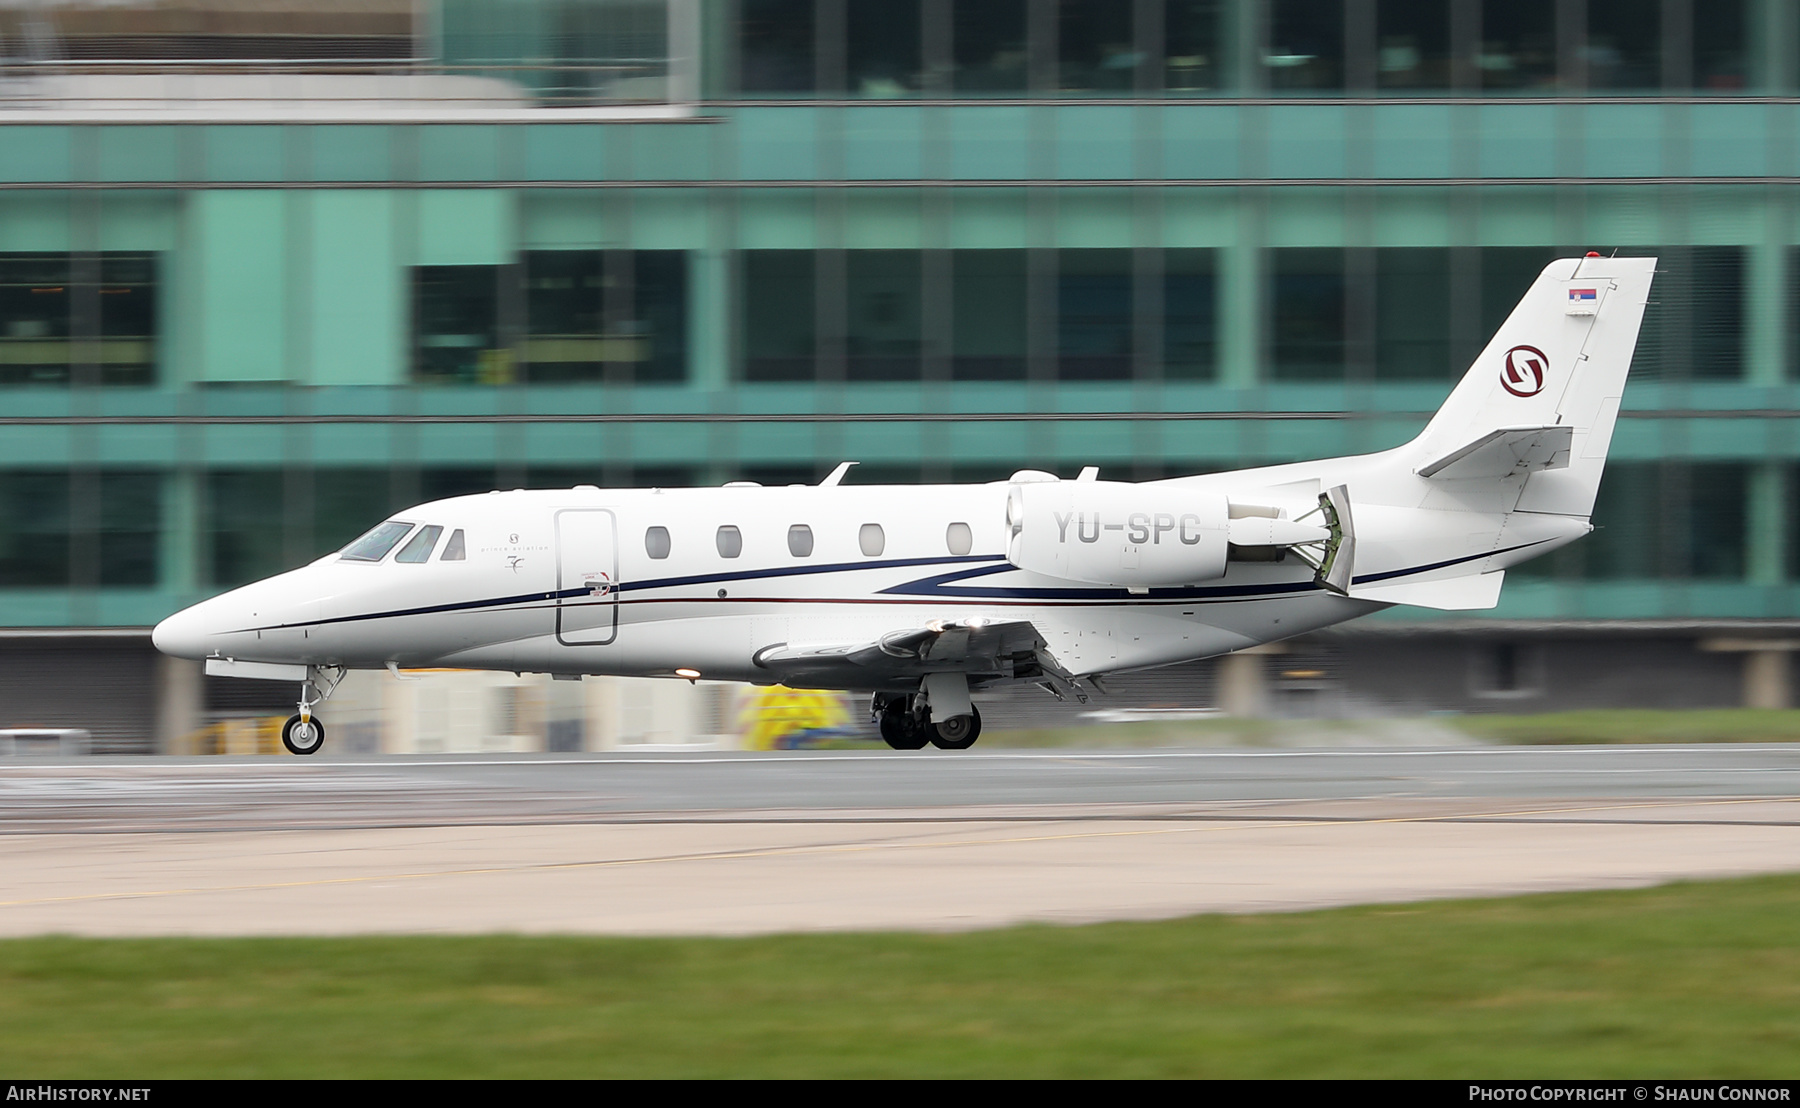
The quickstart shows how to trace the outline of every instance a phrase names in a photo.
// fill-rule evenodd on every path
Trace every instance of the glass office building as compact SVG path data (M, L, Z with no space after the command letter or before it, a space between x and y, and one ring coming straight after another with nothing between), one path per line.
M1660 272L1590 539L1512 574L1499 609L1470 618L1399 608L1319 643L1354 684L1425 641L1474 644L1409 704L1568 704L1652 695L1734 704L1754 655L1765 699L1786 695L1783 622L1800 620L1796 415L1800 413L1800 15L1781 0L747 0L460 0L272 5L150 0L0 12L0 627L16 705L113 682L148 744L169 668L149 651L147 627L185 603L326 553L400 505L494 487L807 481L852 458L857 481L992 480L1024 467L1139 479L1386 448L1412 437L1546 259L1588 249L1660 256ZM1638 675L1559 689L1554 655L1571 644L1628 659Z

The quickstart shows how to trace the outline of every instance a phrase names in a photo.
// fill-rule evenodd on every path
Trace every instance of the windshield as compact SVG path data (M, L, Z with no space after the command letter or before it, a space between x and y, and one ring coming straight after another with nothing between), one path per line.
M352 560L374 562L382 559L412 528L413 524L389 520L379 525L344 549L341 556L343 560Z

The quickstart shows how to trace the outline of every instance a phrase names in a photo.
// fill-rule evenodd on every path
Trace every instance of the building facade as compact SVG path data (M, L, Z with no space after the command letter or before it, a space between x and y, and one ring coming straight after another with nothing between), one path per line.
M1631 700L1630 682L1564 684L1532 667L1546 633L1571 629L1653 687L1667 664L1722 674L1692 700L1737 702L1739 662L1766 703L1787 696L1786 626L1800 625L1797 483L1800 339L1800 16L1780 0L492 0L279 6L196 2L38 7L0 17L0 627L0 727L91 712L92 683L114 682L118 744L146 746L232 705L149 654L147 627L179 606L331 551L394 509L429 498L500 487L810 481L849 458L859 481L994 480L1025 467L1138 479L1388 448L1414 435L1546 259L1577 250L1656 254L1662 261L1591 538L1512 573L1498 610L1452 621L1404 608L1372 618L1349 701L1480 708L1484 681L1513 709ZM1472 653L1424 690L1382 680L1380 656L1402 625Z

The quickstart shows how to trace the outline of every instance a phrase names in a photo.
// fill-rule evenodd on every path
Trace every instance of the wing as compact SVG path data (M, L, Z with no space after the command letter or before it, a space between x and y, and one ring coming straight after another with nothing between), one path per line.
M896 630L868 643L811 645L779 643L763 647L752 656L756 665L768 672L774 681L791 687L865 690L912 689L929 673L961 672L967 675L972 688L1023 680L1039 683L1060 697L1069 692L1084 702L1086 698L1065 670L1049 655L1044 638L1029 621L969 621L957 623L936 621L925 627Z

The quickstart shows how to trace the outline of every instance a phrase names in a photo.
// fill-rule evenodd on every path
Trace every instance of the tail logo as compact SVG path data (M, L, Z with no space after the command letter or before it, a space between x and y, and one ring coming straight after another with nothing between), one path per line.
M1506 353L1500 383L1512 395L1523 398L1528 398L1537 395L1544 387L1548 360L1542 351L1532 346L1521 345L1512 348Z

